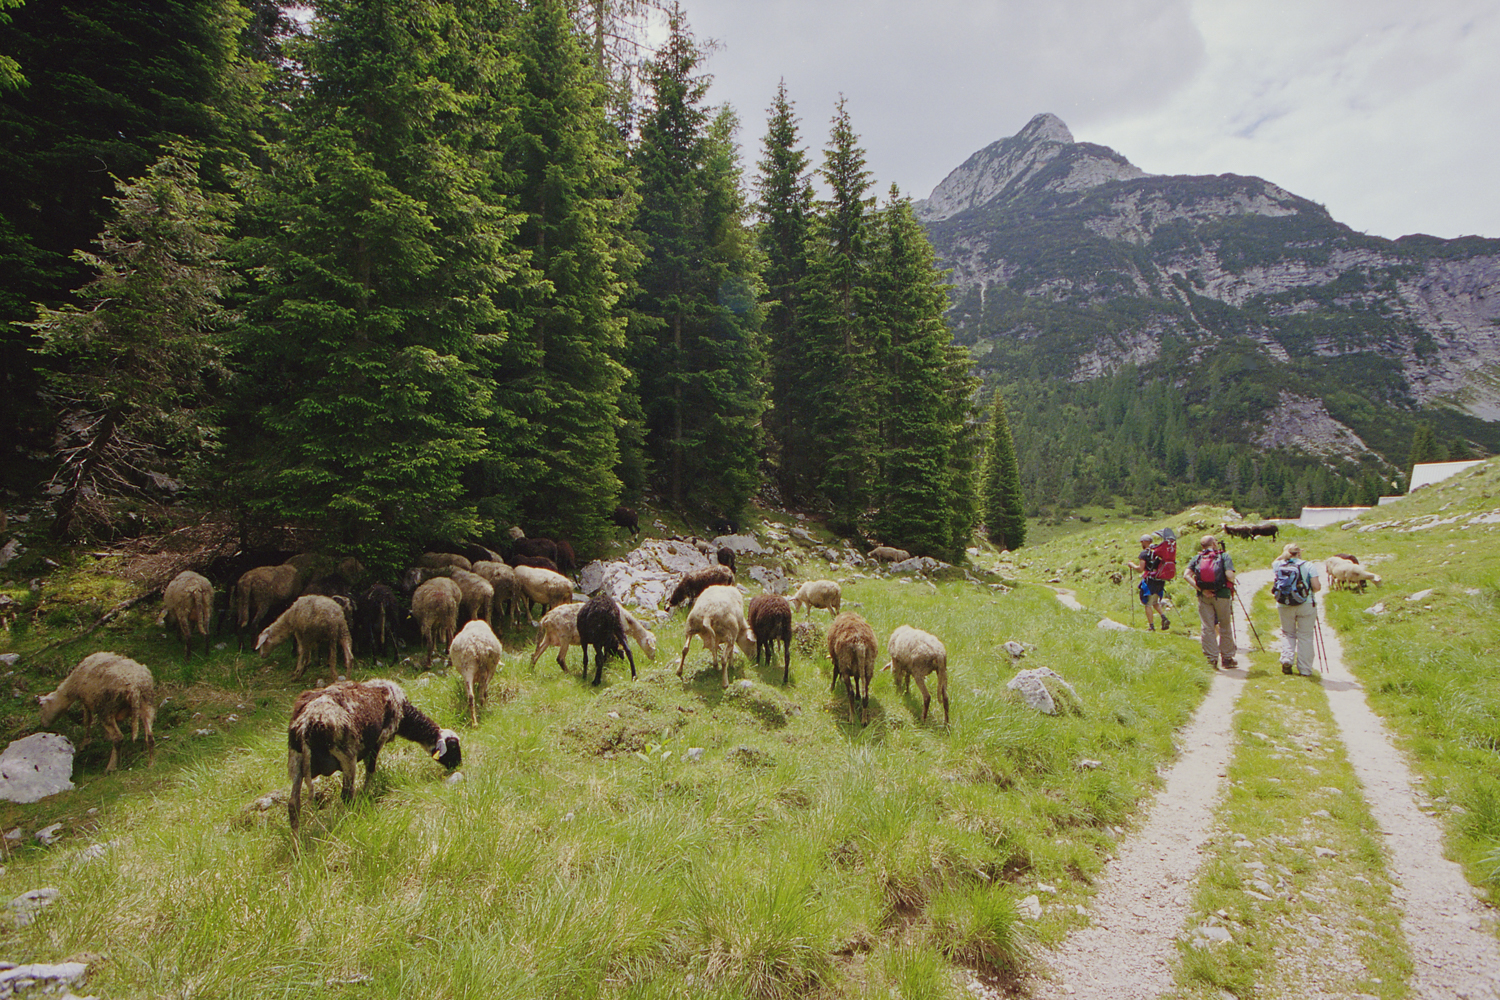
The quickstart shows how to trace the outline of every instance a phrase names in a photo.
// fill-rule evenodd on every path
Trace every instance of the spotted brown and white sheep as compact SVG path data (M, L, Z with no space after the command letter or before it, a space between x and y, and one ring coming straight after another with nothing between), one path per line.
M878 644L873 630L867 621L856 612L841 613L833 622L828 635L828 654L833 666L830 693L836 691L839 679L844 679L849 702L850 722L854 722L857 714L861 725L868 724L869 690L878 656Z
M83 658L55 690L38 698L41 724L47 727L63 712L77 701L83 705L85 736L82 746L91 738L93 720L97 715L113 748L105 771L116 770L120 748L124 738L119 724L127 719L131 722L131 740L135 741L143 728L148 751L154 759L154 681L149 669L136 661L112 652L97 652Z
M163 609L157 623L162 624L170 620L176 625L184 643L184 661L190 660L192 631L196 630L202 634L204 641L204 657L209 656L210 632L209 624L214 601L213 586L207 578L191 570L184 570L169 582L163 595Z
M396 735L417 743L449 771L463 762L459 735L441 727L410 703L400 686L386 679L363 682L346 681L302 692L294 703L288 728L288 775L292 785L288 805L290 827L294 835L298 832L303 782L341 771L344 801L352 801L355 766L362 761L366 767L363 788L367 789L381 749Z
M736 643L743 650L748 660L756 656L744 612L743 596L735 586L715 585L707 588L699 594L688 616L685 639L677 673L682 678L687 654L693 638L698 637L710 652L713 665L722 669L722 686L727 689ZM723 651L721 664L720 647Z
M775 645L779 640L783 644L784 664L783 685L789 682L790 651L793 632L793 620L791 608L787 600L779 595L764 594L751 598L748 607L748 624L755 646L757 664L764 653L767 664L774 663Z
M500 642L486 622L476 619L467 623L453 639L449 648L449 662L464 682L472 726L478 726L476 704L487 704L489 684L499 664L503 650Z
M346 673L352 673L352 644L349 626L344 610L334 599L319 595L307 595L300 598L260 634L255 647L263 657L273 648L289 637L295 638L298 660L292 677L301 677L308 662L321 644L328 644L328 665L331 672L336 670L337 653L342 650Z
M829 609L831 618L837 617L841 608L841 586L835 581L829 580L805 581L789 599L789 603L793 606L801 605L806 608L809 616L813 608Z
M931 697L926 684L926 676L935 674L937 694L944 709L945 724L949 722L948 676L946 647L937 637L925 631L902 625L890 634L887 649L890 660L883 669L891 670L895 687L903 694L909 691L911 679L915 679L923 699L921 722L927 720Z
M735 573L730 567L722 565L714 565L685 573L674 588L667 602L668 610L675 609L678 605L693 601L710 586L733 585L735 581Z
M462 600L462 593L458 585L450 578L438 576L421 583L413 593L411 614L420 627L426 653L425 666L430 667L435 648L447 648L456 633L459 610Z

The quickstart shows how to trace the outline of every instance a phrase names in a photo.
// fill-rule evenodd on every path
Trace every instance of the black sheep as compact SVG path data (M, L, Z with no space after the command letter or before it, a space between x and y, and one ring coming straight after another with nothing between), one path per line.
M555 572L560 572L558 565L551 559L540 556L513 556L510 564L513 568L519 566L526 566L545 569Z
M513 540L511 549L510 558L506 561L513 566L518 564L517 560L522 557L541 557L551 560L555 565L557 558L557 545L552 539L543 537L533 538L524 537Z
M374 659L389 649L392 662L400 655L396 633L397 625L407 614L401 603L389 586L376 583L360 595L355 606L356 626L354 632L354 639L366 648Z
M734 571L727 566L717 565L706 568L691 571L685 574L673 590L667 605L670 610L681 604L693 601L709 586L720 585L733 585L735 581Z
M569 576L577 571L577 561L576 554L571 544L565 540L557 540L555 543L557 555L555 560L557 571Z
M778 595L766 594L752 598L748 607L748 623L755 640L757 665L764 653L767 664L774 663L775 644L778 640L784 645L784 668L783 685L789 681L790 649L793 631L793 619L791 607L786 599Z
M736 559L736 555L733 549L726 546L717 548L716 556L718 564L729 567L732 572L737 572Z
M634 537L639 535L639 522L638 515L635 509L622 505L616 507L612 515L612 523L616 526L629 529Z
M589 647L595 648L596 671L592 685L600 685L606 656L611 654L625 657L630 662L632 679L636 678L636 670L626 637L621 610L615 600L606 591L600 591L579 610L577 620L578 637L583 653L583 674L587 675Z

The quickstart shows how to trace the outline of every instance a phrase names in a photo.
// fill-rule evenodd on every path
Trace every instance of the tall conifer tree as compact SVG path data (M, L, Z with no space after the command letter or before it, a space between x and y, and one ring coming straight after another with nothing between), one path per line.
M1018 466L1003 394L997 389L993 398L989 440L989 447L982 491L983 495L985 523L992 543L1002 548L1014 550L1024 545L1026 533L1025 508Z

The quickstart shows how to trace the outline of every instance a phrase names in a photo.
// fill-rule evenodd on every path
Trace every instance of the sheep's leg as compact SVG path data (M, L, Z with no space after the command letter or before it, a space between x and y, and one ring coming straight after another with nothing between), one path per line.
M729 682L729 673L732 666L736 643L730 639L726 639L723 644L725 647L725 654L722 668L722 688L727 689Z
M478 727L477 717L475 686L473 679L469 678L466 682L468 705L471 718L471 726Z
M838 663L834 661L832 680L830 688L830 694L836 692L838 682L840 675L840 671Z
M693 637L693 633L689 632L686 637L679 662L679 666L677 672L677 676L682 677L684 672L685 660Z
M852 673L845 675L846 692L849 703L849 720L851 723L855 721L858 709L858 681Z
M296 665L292 678L296 679L301 677L305 669L307 659L310 653L310 643L304 643L303 637L298 633L295 637L295 641L297 652L297 658Z
M106 769L107 773L115 770L118 764L120 748L124 738L119 726L114 711L102 713L101 718L102 726L112 745L111 754Z
M920 721L924 722L927 721L931 698L923 675L917 674L915 678L916 683L922 695L923 703L922 712Z
M549 644L549 637L545 629L538 634L536 643L530 663L530 667L534 671L536 663L542 652Z
M628 640L624 642L623 646L626 657L630 663L632 680L636 679L637 675L635 666L633 660L633 656L630 650Z
M561 640L558 644L559 649L557 657L557 661L559 666L562 671L566 672L567 669L565 660L566 654L569 648L569 643L565 640Z
M784 650L784 666L783 685L786 686L789 681L790 649L790 640L784 638L782 642ZM769 659L773 659L775 642L772 640Z
M602 681L602 672L604 667L605 655L605 650L602 645L596 644L594 648L595 664L595 676L593 682L593 686L599 686ZM587 653L588 647L586 643L582 645L585 657L585 676L587 672Z

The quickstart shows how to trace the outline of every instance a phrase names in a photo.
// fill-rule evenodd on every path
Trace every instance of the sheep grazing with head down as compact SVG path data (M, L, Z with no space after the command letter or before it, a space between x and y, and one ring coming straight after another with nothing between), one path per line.
M572 600L573 590L572 581L558 573L546 569L524 566L515 566L513 570L525 607L529 624L536 624L532 614L532 604L540 604L548 611Z
M554 608L541 619L541 625L531 663L533 668L544 649L554 647L558 648L557 661L561 669L566 670L565 657L570 647L581 643L577 626L578 615L583 605L576 603L567 603ZM649 659L654 660L657 646L656 637L633 615L623 608L618 608L622 623L626 632L646 654Z
M685 640L677 673L682 678L687 654L694 637L699 637L710 652L713 665L722 669L722 687L727 688L736 644L743 650L747 659L752 659L756 652L744 612L743 596L735 586L715 585L707 588L698 595L688 617ZM720 646L723 650L721 665Z
M833 666L833 676L830 692L836 691L839 678L844 679L849 701L850 722L854 722L857 713L862 726L868 722L869 688L875 672L875 663L878 657L878 644L873 630L867 621L856 613L841 613L833 622L828 635L828 653Z
M192 633L195 628L204 638L204 657L209 655L210 632L209 625L213 604L213 589L209 579L195 572L184 569L166 587L163 599L163 609L157 624L164 624L169 618L175 623L184 642L184 662L190 658Z
M558 556L556 543L550 538L539 537L535 538L522 538L513 540L511 555L508 561L511 566L517 565L516 560L521 557L543 557L556 564Z
M113 771L117 767L120 747L124 738L119 724L127 719L131 722L131 740L135 740L143 728L148 752L154 757L153 725L155 714L153 678L148 668L133 660L111 652L96 652L84 658L53 692L39 697L41 725L47 726L76 701L83 705L85 732L84 744L91 737L93 720L97 715L113 748L105 771Z
M426 651L425 666L430 667L434 648L447 648L456 633L459 610L462 600L462 592L454 581L446 577L435 577L418 585L412 597L412 616L419 624Z
M768 663L774 663L775 645L778 640L782 643L784 656L783 685L789 682L790 651L793 633L793 622L792 611L787 600L779 595L762 594L752 598L748 607L748 623L756 650L756 662L760 662L763 652Z
M681 578L668 599L667 606L669 611L680 605L694 600L708 588L714 586L732 586L735 581L735 573L729 566L715 565L709 567L690 571Z
M593 686L601 684L605 658L609 655L624 657L630 662L632 680L636 678L636 670L626 637L626 630L619 605L607 591L600 591L580 608L577 617L577 630L583 653L583 671L587 673L589 647L594 646L596 667Z
M294 703L288 728L288 768L291 790L288 806L290 826L294 836L299 828L303 783L341 771L343 799L352 801L355 768L358 761L365 764L364 787L367 791L380 751L395 735L417 743L449 771L463 762L459 735L441 727L410 703L400 686L386 679L363 682L346 681L302 692Z
M936 689L945 713L945 724L949 722L948 676L946 647L937 637L924 631L903 624L893 632L888 641L888 653L891 659L882 669L892 670L894 686L903 694L909 691L911 679L915 679L923 698L921 721L927 720L931 698L926 683L926 677L930 674L936 675Z
M454 569L450 577L459 588L461 595L460 620L465 621L481 619L489 624L494 596L494 588L484 577L469 571Z
M801 605L806 608L809 616L813 608L829 609L831 617L836 617L841 611L841 586L835 581L827 580L805 581L789 599L789 603L793 606Z
M361 642L374 659L388 650L393 663L399 654L396 636L396 629L403 616L401 602L389 586L377 583L372 585L360 595L355 607L354 637Z
M296 638L297 662L293 677L300 677L320 644L328 644L328 664L330 671L335 671L337 654L342 650L346 672L352 672L352 644L349 626L344 609L333 599L319 595L309 595L300 598L260 634L255 647L263 657L273 648L289 637Z
M488 581L492 587L491 622L497 621L501 614L505 614L512 625L519 607L518 590L514 570L503 562L488 560L473 563L473 572Z
M736 558L736 554L734 550L726 546L720 546L716 552L716 558L718 565L727 566L732 572L737 573Z
M232 590L231 597L236 619L240 651L244 650L244 637L249 634L255 634L272 612L284 607L297 598L307 577L297 565L284 563L279 565L258 567L245 572L239 579Z
M503 650L500 642L486 622L476 619L469 622L454 638L449 648L449 662L465 683L468 704L472 725L477 726L477 704L487 704L488 686L499 664Z
M575 574L577 569L577 557L574 549L570 542L559 538L555 543L557 551L556 564L557 571L566 575Z
M1341 589L1355 589L1363 593L1368 583L1373 582L1379 587L1382 583L1382 578L1377 574L1354 562L1335 556L1325 560L1324 568L1334 587Z
M455 553L437 552L425 552L418 558L417 565L421 567L435 569L452 568L466 570L472 570L471 561L466 557Z
M880 562L900 562L911 558L910 553L905 550L889 546L878 546L871 550L870 557Z

